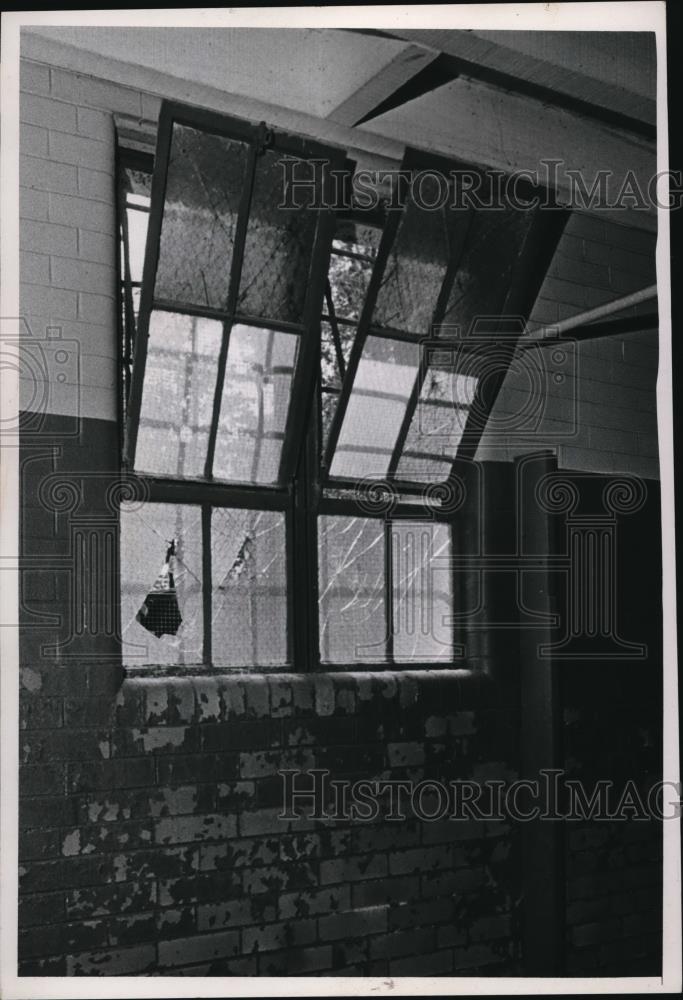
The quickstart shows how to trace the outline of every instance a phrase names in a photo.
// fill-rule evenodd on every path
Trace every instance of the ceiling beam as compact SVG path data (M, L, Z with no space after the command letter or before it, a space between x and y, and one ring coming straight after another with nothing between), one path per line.
M561 76L566 86L548 86L519 73L512 73L500 68L510 62L499 55L503 49L490 42L482 44L481 54L476 60L462 55L463 51L472 52L473 32L425 31L391 32L366 29L347 29L356 33L371 34L414 42L419 39L426 51L439 52L445 59L455 77L460 75L489 84L507 92L519 94L545 104L551 104L577 115L591 118L603 124L652 141L656 140L656 126L651 117L655 114L654 109L645 116L644 107L653 103L604 83L599 83L599 88L606 98L604 104L585 98L585 79L583 88L577 86L575 81L581 78L580 74L555 70L556 79ZM624 95L631 98L630 104L636 103L641 113L637 115L625 113ZM545 64L526 55L524 62L537 69ZM617 99L622 108L615 107ZM520 56L515 53L518 66Z
M391 98L438 60L439 54L412 43L378 71L374 76L355 91L327 116L329 120L341 125L354 126L365 120L379 107L384 107Z
M559 200L578 210L589 210L613 218L616 209L625 224L652 231L656 229L657 215L650 189L657 167L655 146L644 139L606 128L597 121L577 116L554 106L542 105L519 94L505 93L498 88L465 78L459 79L385 113L358 128L358 132L380 135L452 158L461 159L511 175L527 171L542 184L547 183L556 189ZM595 190L596 200L591 204L590 193L599 178L602 182Z

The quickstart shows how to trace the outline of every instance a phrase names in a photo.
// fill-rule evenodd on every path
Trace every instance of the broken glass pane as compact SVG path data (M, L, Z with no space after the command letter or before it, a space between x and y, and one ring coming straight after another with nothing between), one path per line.
M359 319L365 298L372 271L372 264L354 258L332 253L328 273L335 315L339 319L345 319L355 321Z
M134 503L122 502L120 516L121 624L123 663L130 666L150 664L161 665L201 664L203 656L202 569L201 512L198 506L152 503ZM178 604L182 622L175 636L166 634L157 638L139 623L136 617L147 595L153 588L164 562L168 546L173 538L176 544L175 560L172 567Z
M344 478L382 477L386 475L410 396L417 376L419 357L419 345L391 339L369 336L365 344L345 414L331 466L330 475Z
M214 477L223 480L261 484L272 484L278 481L280 460L290 401L292 380L297 354L299 337L293 334L236 324L230 332L226 371L222 395L213 470Z
M466 337L473 320L483 316L495 316L503 312L513 276L513 270L523 249L525 239L533 219L533 212L515 209L480 211L473 214L462 257L449 298L443 321L446 326L438 332L443 336L454 336L448 326L457 325L461 336Z
M203 477L216 380L216 371L222 336L222 324L216 321L155 310L150 317L148 350L134 468L139 471L162 476Z
M403 663L451 660L453 656L452 617L452 580L450 527L440 523L408 522L394 522L391 527L393 595L392 613L394 661Z
M400 479L411 481L438 482L444 480L448 475L465 427L469 410L477 384L476 378L443 369L429 368L423 383L418 403L411 422L397 470Z
M155 291L157 298L179 303L225 308L228 298L231 265L238 211L244 186L248 147L243 143L174 123L167 174Z
M371 259L376 257L381 239L382 229L377 226L370 226L348 219L340 219L337 224L335 238L333 242L333 249L353 253Z
M130 280L134 282L141 282L143 271L149 214L129 207L126 211L128 256L130 272Z
M450 230L453 224L453 213L445 207L435 210L426 210L409 201L405 209L387 261L372 320L374 326L425 335L429 333L440 290L444 279L450 251ZM431 190L438 184L434 176L427 174L423 175L424 204L433 204L439 192Z
M319 623L321 660L325 663L349 664L370 662L383 663L386 659L385 568L384 520L341 516L321 516L318 521L319 591Z
M237 309L242 315L302 323L313 243L318 215L302 197L301 208L280 207L284 197L283 153L270 149L258 158L243 260ZM308 176L304 171L311 168L302 165L301 170L296 176Z
M285 665L288 661L285 519L284 513L221 508L212 510L212 660L216 667L265 667Z
M135 169L129 166L124 165L120 168L119 177L119 191L126 205L138 205L149 208L151 194L152 174L147 171Z

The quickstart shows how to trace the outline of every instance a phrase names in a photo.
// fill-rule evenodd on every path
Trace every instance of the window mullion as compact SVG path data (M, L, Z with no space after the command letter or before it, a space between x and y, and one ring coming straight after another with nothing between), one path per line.
M213 474L213 465L217 436L227 359L232 319L236 308L252 197L255 180L258 146L256 142L251 142L246 170L246 177L239 208L231 264L227 306L227 312L230 318L224 321L222 339L217 368L217 374L205 467L205 479L211 479Z
M303 672L315 669L320 663L319 642L317 540L317 484L316 479L318 448L317 420L310 422L294 486L294 505L289 556L291 560L292 592L291 626L294 632L293 648L296 669Z
M388 664L394 665L394 629L395 625L394 604L393 528L393 522L387 517L384 523L384 560L385 594L386 640L386 659Z
M211 527L212 509L209 504L202 504L201 510L202 532L202 598L203 620L203 662L205 666L211 666L213 657L212 650L212 560Z

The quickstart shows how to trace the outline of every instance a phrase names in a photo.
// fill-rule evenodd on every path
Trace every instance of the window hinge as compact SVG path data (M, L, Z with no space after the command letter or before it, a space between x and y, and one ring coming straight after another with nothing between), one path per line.
M274 139L274 131L263 121L259 123L257 130L256 147L256 155L260 156L273 145Z

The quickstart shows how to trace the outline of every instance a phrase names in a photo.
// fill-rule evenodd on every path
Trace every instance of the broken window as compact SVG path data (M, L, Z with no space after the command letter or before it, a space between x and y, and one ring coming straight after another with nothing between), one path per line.
M261 126L172 104L163 104L156 155L121 151L118 164L122 323L122 387L126 462L146 482L147 500L121 508L122 632L125 663L229 669L306 669L318 665L427 665L453 662L455 521L436 485L448 484L458 458L476 446L479 414L493 403L490 344L500 345L507 315L527 316L560 230L540 223L537 210L474 211L438 199L437 167L446 178L454 164L408 149L401 174L419 178L399 204L366 214L349 199L332 207L333 175L354 169L343 152ZM362 484L388 483L392 502L367 506ZM299 181L295 203L284 197L284 185L295 175Z
M322 663L339 665L368 664L421 664L452 662L453 654L451 527L445 523L344 516L321 516L318 531L320 651Z

